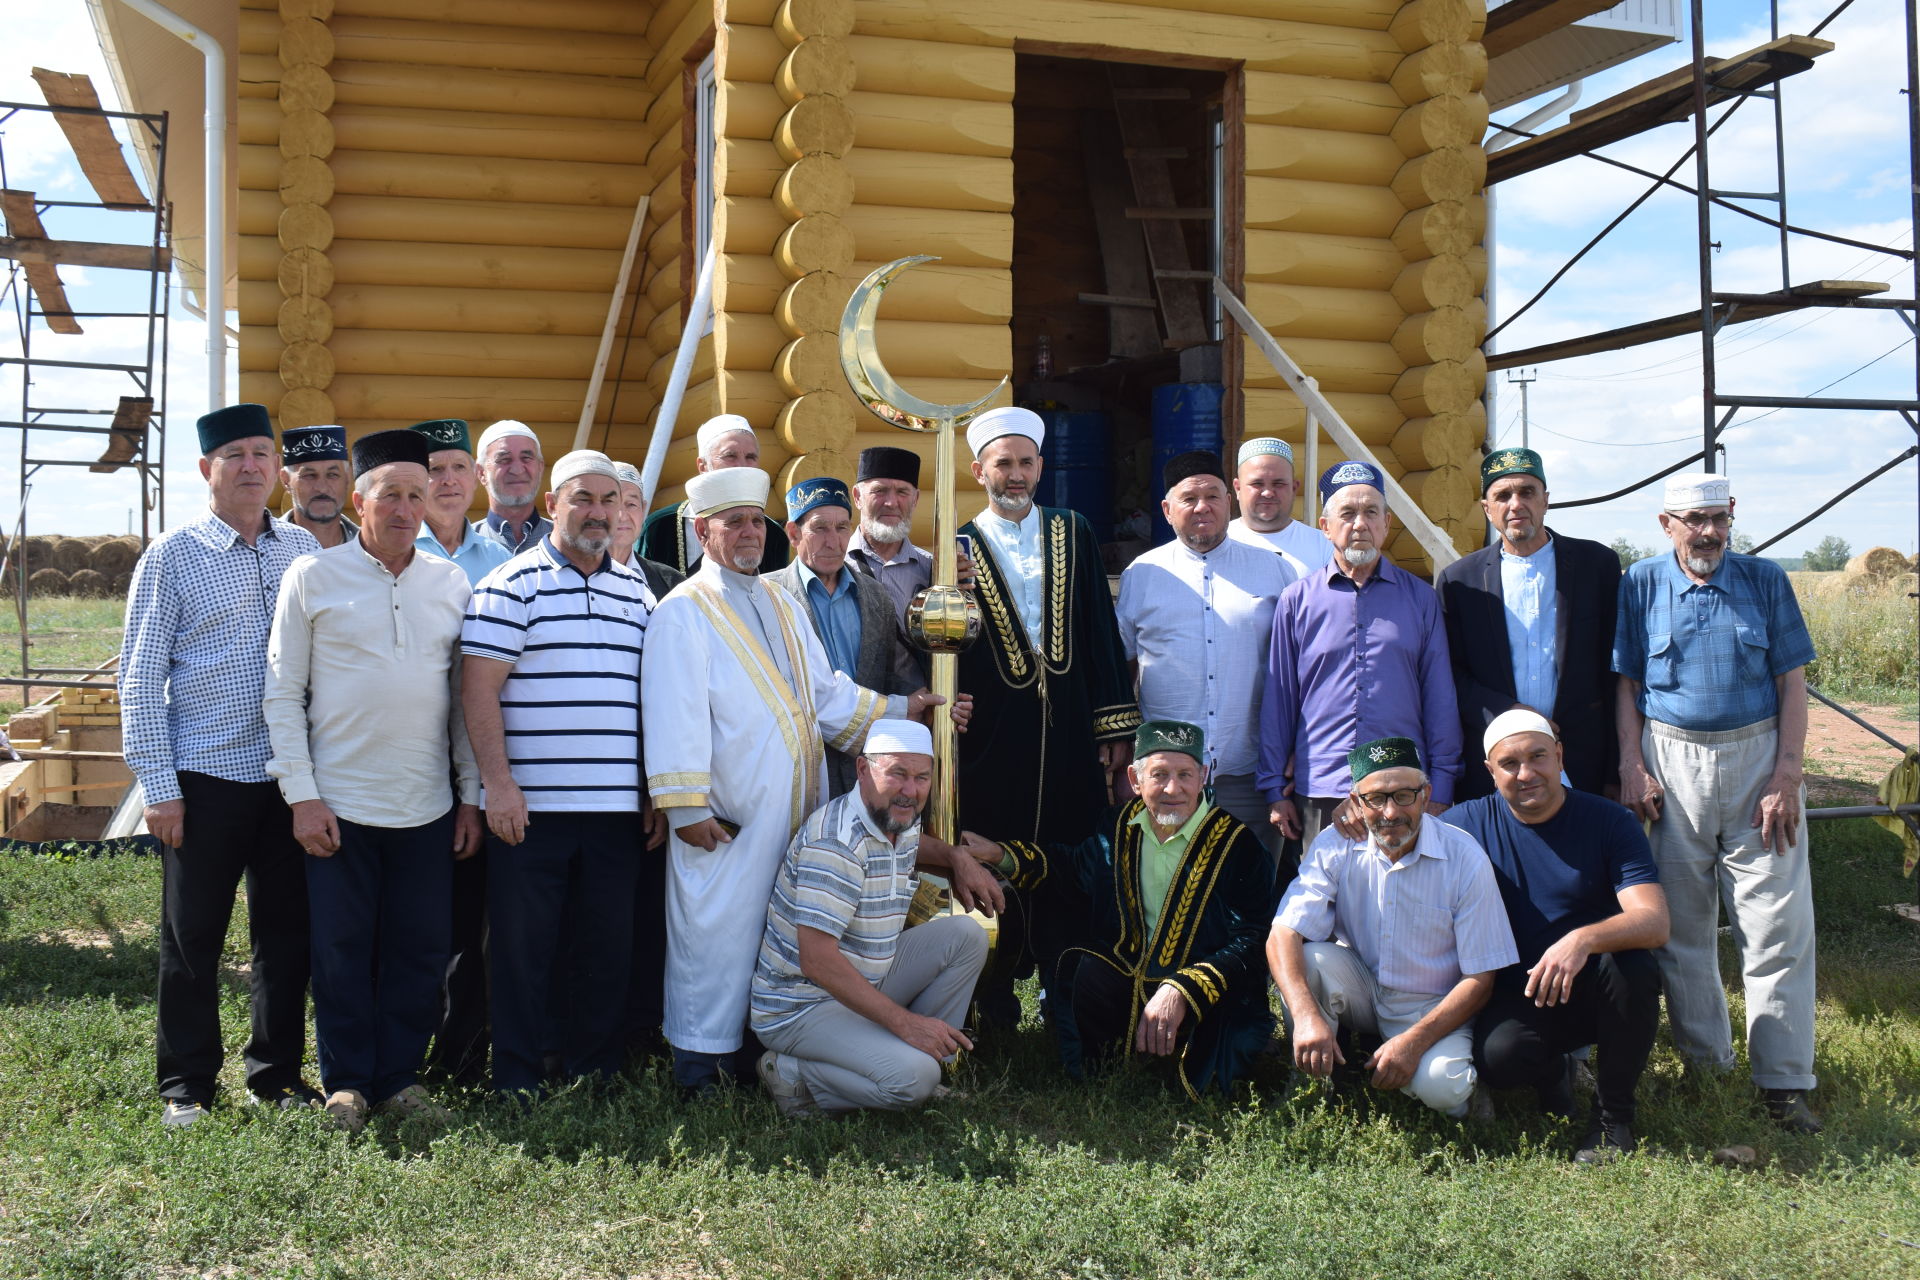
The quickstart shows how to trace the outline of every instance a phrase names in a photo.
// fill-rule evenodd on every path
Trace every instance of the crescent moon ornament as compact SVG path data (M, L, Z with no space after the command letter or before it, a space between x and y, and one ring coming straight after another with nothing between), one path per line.
M1009 381L1005 377L986 395L970 403L943 406L910 394L887 370L879 356L875 334L878 313L885 289L900 272L936 257L915 254L895 260L873 271L854 289L843 312L839 335L841 367L856 397L877 417L895 427L934 435L934 526L932 582L909 605L906 620L908 639L930 656L930 686L947 702L931 716L936 778L924 812L927 831L950 844L957 840L957 747L954 725L948 714L957 697L957 658L982 630L981 610L970 593L957 587L955 433L998 397ZM924 876L908 912L908 924L918 924L938 914L961 911L938 876ZM997 937L997 920L976 916L992 940Z
M959 405L935 404L909 393L886 369L878 353L876 336L877 316L885 289L896 276L911 266L939 259L932 255L914 255L897 259L874 270L853 291L843 313L839 336L841 365L853 392L871 412L892 425L920 432L937 432L942 422L955 427L963 426L999 395L1009 381L1005 377L986 395L973 402Z

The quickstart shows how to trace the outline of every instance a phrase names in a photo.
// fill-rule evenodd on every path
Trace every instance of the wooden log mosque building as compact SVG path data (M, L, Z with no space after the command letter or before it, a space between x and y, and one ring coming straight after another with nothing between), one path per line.
M551 459L571 446L638 204L648 202L589 443L637 463L669 378L709 227L718 244L712 332L702 337L656 501L674 500L693 469L693 429L711 413L743 413L758 429L776 490L814 473L851 477L858 451L873 444L927 447L857 407L838 366L836 326L852 286L874 266L911 253L941 258L900 276L880 312L879 347L888 368L922 396L951 403L978 397L1011 372L1013 400L1071 413L1057 468L1086 467L1076 502L1112 528L1155 504L1154 418L1168 384L1218 384L1224 448L1253 433L1303 440L1304 410L1257 351L1219 315L1206 283L1217 270L1461 551L1481 541L1475 471L1484 437L1485 7L1479 0L387 0L175 0L172 7L225 42L234 76L230 305L239 313L240 398L264 402L284 427L338 421L354 434L440 416L533 423ZM127 108L174 113L170 168L178 259L193 272L200 232L200 55L113 0L94 8ZM1428 560L1404 531L1390 549L1413 568ZM977 510L983 495L964 480L962 511Z

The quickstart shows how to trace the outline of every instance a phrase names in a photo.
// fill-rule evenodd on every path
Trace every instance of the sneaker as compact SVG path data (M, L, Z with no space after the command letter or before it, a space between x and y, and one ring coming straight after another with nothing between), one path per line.
M779 1070L780 1055L771 1049L759 1056L756 1069L763 1088L776 1105L783 1116L796 1117L817 1114L819 1110L803 1080L788 1081Z
M1579 1143L1573 1156L1573 1162L1580 1165L1593 1166L1606 1164L1636 1149L1637 1140L1629 1124L1611 1119L1601 1112L1593 1121L1586 1136Z
M292 1086L284 1086L263 1090L248 1089L247 1098L250 1104L257 1106L271 1106L284 1111L321 1107L325 1103L322 1094L302 1082Z
M416 1083L401 1090L376 1105L375 1110L383 1115L396 1116L402 1119L421 1119L437 1125L444 1125L453 1119L452 1113L435 1101L424 1087Z
M206 1113L206 1108L196 1101L189 1099L167 1099L164 1104L162 1118L162 1126L170 1128L184 1128L189 1127L201 1119Z
M356 1090L336 1090L325 1099L324 1111L336 1127L350 1134L357 1134L366 1126L368 1115L368 1105L364 1096Z
M1807 1104L1804 1091L1793 1089L1764 1089L1762 1094L1768 1115L1780 1128L1793 1133L1812 1135L1823 1132L1823 1123Z

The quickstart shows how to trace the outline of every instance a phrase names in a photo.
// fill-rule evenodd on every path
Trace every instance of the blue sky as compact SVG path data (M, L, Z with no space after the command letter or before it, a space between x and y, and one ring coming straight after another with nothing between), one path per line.
M1869 242L1910 248L1900 0L1859 0L1823 34L1839 47L1785 86L1790 220ZM1544 454L1554 497L1568 499L1613 490L1695 450L1700 433L1700 344L1692 337L1540 367L1530 392L1531 443ZM1693 198L1671 190L1655 196L1500 338L1511 349L1690 309L1698 303ZM1742 412L1726 441L1742 530L1765 539L1912 443L1913 432L1893 414ZM1903 399L1914 394L1911 338L1895 313L1811 310L1731 328L1719 346L1720 387L1731 394L1810 394ZM1508 316L1583 243L1645 188L1645 180L1587 159L1574 159L1498 188L1496 311ZM33 23L16 25L0 58L0 99L39 102L32 66L90 74L105 99L113 93L82 0L44 0ZM1878 543L1915 551L1917 466L1909 461L1784 542L1775 553L1795 556L1831 533L1861 549ZM29 523L43 532L123 531L135 491L131 477L49 469L36 476ZM171 521L197 510L203 492L192 464L191 423L204 408L204 326L176 309L170 399L176 439L167 471ZM24 112L3 125L9 183L54 198L86 198L88 191L49 117ZM1716 135L1711 154L1715 187L1752 190L1772 186L1771 108L1754 100ZM1715 216L1716 282L1721 289L1763 291L1779 287L1778 240L1772 230L1722 211ZM1794 281L1844 277L1887 282L1890 296L1912 296L1910 263L1797 237L1791 245ZM1659 490L1654 486L1607 506L1565 511L1551 522L1569 535L1652 543ZM92 321L85 339L37 335L36 352L120 360L144 340L138 322ZM1766 6L1710 0L1709 51L1724 56L1766 41ZM137 275L63 267L76 306L114 310L132 302ZM1691 126L1674 124L1615 145L1606 153L1648 169L1665 170L1691 141ZM1685 63L1688 49L1681 43L1589 80L1583 106ZM47 217L56 237L132 240L144 233L137 218L68 213ZM52 372L35 392L40 403L112 403L122 386ZM9 529L17 509L18 435L0 440L0 515ZM1492 406L1493 443L1519 442L1518 389L1501 387ZM1782 30L1808 32L1833 6L1782 0ZM0 369L0 418L16 418L20 396L17 368ZM197 121L181 121L174 145L198 147ZM11 316L0 323L0 352L18 349ZM66 456L85 457L98 441L74 440ZM1525 115L1525 105L1499 113L1507 121Z

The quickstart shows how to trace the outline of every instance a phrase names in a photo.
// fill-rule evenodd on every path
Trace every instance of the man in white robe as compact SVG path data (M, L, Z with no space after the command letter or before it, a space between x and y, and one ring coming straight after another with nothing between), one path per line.
M769 476L755 467L704 471L688 481L686 509L694 515L703 557L695 573L666 596L650 620L648 660L642 666L642 695L649 793L670 824L667 909L666 1036L673 1049L675 1082L689 1092L706 1093L737 1072L733 1058L743 1046L750 986L773 882L792 834L827 797L823 745L853 752L879 717L914 717L941 699L927 692L884 698L834 670L797 601L760 580Z

